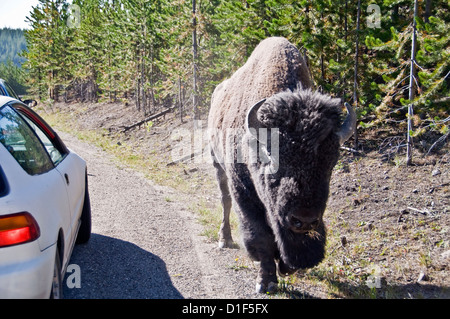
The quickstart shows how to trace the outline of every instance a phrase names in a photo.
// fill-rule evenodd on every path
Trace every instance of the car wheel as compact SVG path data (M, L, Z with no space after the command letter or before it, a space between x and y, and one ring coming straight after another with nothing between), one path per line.
M52 284L51 288L50 299L62 299L63 297L63 287L61 273L61 263L58 248L57 246L56 250L54 267L53 274Z
M88 182L87 175L86 173L86 178L85 195L83 207L81 217L81 223L77 237L76 242L77 244L81 244L86 243L89 241L91 234L91 209L89 192L88 187Z

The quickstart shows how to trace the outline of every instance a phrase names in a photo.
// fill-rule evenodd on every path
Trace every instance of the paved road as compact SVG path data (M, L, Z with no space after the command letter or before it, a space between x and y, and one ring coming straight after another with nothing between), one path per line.
M250 263L245 267L241 267L246 255L242 250L236 249L219 250L214 243L206 243L203 237L199 236L202 227L196 223L194 215L189 212L183 196L170 189L153 184L138 173L123 167L106 153L69 135L61 133L68 146L83 157L88 164L93 226L91 239L87 244L76 246L70 263L79 266L81 288L68 288L67 281L73 282L75 272L66 274L64 285L65 298L256 298L260 297L253 293L255 270Z

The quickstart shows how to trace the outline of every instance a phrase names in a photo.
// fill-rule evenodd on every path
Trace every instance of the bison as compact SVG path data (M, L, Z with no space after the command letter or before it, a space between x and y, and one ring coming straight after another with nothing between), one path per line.
M223 206L223 219L219 234L219 247L231 247L233 243L229 221L230 209L233 201L239 221L241 237L249 256L260 263L256 287L256 292L271 292L277 289L277 269L279 275L285 275L298 269L313 267L324 258L326 238L323 216L329 192L329 183L333 168L338 160L340 145L352 135L356 122L354 110L346 103L347 115L343 125L340 119L342 104L340 100L312 90L312 81L305 59L290 41L283 38L273 37L262 41L255 49L246 63L229 78L217 86L213 93L208 121L209 131L209 141Z

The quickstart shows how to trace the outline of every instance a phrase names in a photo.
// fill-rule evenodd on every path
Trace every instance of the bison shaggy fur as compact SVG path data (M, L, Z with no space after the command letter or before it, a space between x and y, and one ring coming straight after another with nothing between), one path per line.
M342 104L340 100L312 90L312 81L305 59L287 39L275 37L264 40L257 46L247 62L228 79L218 85L213 94L208 122L211 152L221 194L224 216L219 235L219 247L232 247L232 241L229 218L232 201L239 220L242 240L250 257L261 263L255 289L259 292L273 291L277 285L277 270L280 275L317 265L325 256L326 230L322 219L328 197L331 172L338 159L342 136L348 137L350 131L342 132L340 117ZM265 129L267 134L262 136Z

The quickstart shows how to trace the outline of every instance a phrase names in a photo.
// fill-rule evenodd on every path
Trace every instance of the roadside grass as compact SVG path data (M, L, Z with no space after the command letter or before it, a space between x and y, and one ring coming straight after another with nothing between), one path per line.
M206 201L201 199L197 202L191 205L190 210L196 213L198 217L199 222L202 224L204 229L201 235L206 237L209 241L214 242L218 242L219 238L219 232L222 221L222 208L220 203L213 205L208 204ZM235 213L232 211L230 215L230 223L232 230L232 235L235 242L239 240L238 221Z
M62 112L40 112L47 122L56 129L75 136L80 140L90 143L100 148L110 154L117 160L115 165L129 167L144 174L144 176L160 185L171 187L185 193L189 193L191 186L190 182L184 177L186 168L182 165L167 166L167 161L155 154L144 152L140 152L140 146L136 143L120 142L121 138L119 133L111 134L104 129L90 130L85 130L77 128L72 125L75 115Z

